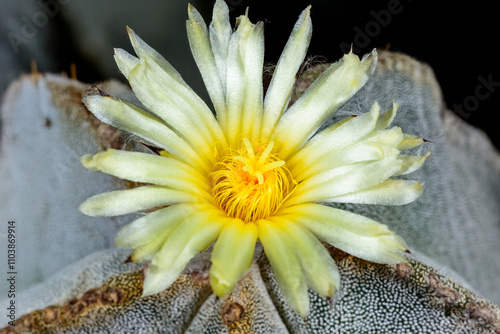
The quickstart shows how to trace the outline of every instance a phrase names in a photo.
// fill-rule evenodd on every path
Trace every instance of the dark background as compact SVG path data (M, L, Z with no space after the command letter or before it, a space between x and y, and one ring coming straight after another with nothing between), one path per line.
M461 115L467 122L484 130L500 149L500 133L496 116L500 111L499 23L500 0L477 0L473 2L400 0L374 1L367 2L347 0L273 1L268 0L228 0L232 21L249 7L249 16L252 22L265 21L266 62L276 62L299 14L307 5L312 4L313 36L308 54L320 56L326 61L332 62L341 58L346 45L353 45L356 53L363 54L377 47L405 53L428 64L432 67L441 86L446 104L450 109L458 111L457 105L463 105ZM199 74L195 73L193 60L189 53L184 24L187 17L187 1L151 1L40 0L42 4L48 1L61 1L61 8L29 43L20 45L19 51L13 54L6 34L20 31L23 16L29 18L40 9L40 2L28 0L12 1L0 0L1 13L0 67L4 82L13 80L21 72L30 72L30 60L37 60L39 71L69 72L71 62L76 65L79 81L94 82L114 77L123 81L112 61L112 47L119 47L131 51L124 28L126 24L132 26L140 36L163 54L198 92L202 88ZM191 3L210 21L213 0L195 0ZM393 11L383 24L377 23L375 16L383 16ZM488 80L499 83L488 91L483 82ZM0 94L7 84L0 82ZM366 35L360 40L360 32Z

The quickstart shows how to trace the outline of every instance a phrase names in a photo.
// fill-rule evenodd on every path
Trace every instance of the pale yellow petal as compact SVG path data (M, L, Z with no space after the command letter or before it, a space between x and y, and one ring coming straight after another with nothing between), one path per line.
M223 86L219 74L211 44L207 27L201 15L193 6L189 4L188 7L189 20L187 20L186 25L189 43L194 58L199 69L206 87L220 121L225 118L226 108L226 101Z
M375 186L363 190L329 198L325 202L351 203L362 204L389 205L404 205L413 202L423 194L423 185L417 181L393 179L389 179Z
M122 49L116 48L114 49L115 53L114 58L117 65L119 69L126 78L128 79L129 74L134 68L140 64L140 63L139 59L133 56L127 52Z
M262 77L264 48L263 23L252 24L246 16L240 16L237 20L237 29L232 35L230 40L227 61L227 83L226 90L227 112L227 122L222 122L222 125L228 138L230 145L234 147L239 144L242 137L249 137L249 133L254 135L249 139L256 139L259 134L262 111L263 98Z
M147 243L137 247L133 248L131 255L132 262L144 262L151 261L158 253L164 245L167 239L172 232L178 225L183 223L187 219L197 211L206 210L209 205L187 204L179 204L182 205L188 205L194 208L195 212L191 211L188 214L180 216L173 213L172 216L179 218L171 223L168 227L161 230L157 234L152 240Z
M340 278L338 269L333 259L329 253L313 234L293 219L285 219L282 217L276 216L269 219L281 228L286 240L289 243L289 247L294 250L301 265L302 271L309 287L323 297L332 297L340 287Z
M136 248L150 242L155 239L161 238L165 239L168 234L185 218L196 210L196 206L188 204L177 204L150 213L130 223L122 228L117 234L115 238L114 244L119 247L124 248Z
M210 284L216 296L220 298L231 292L236 284L250 267L252 263L258 232L257 226L252 222L244 224L240 219L235 219L225 225L217 241L214 246L211 257L212 265L210 271Z
M402 132L401 128L397 127L393 127L386 130L377 130L372 133L370 137L366 138L366 141L373 142L381 145L385 145L392 146L400 150L398 147L404 136L403 132Z
M132 250L130 257L133 262L139 263L143 263L151 261L156 255L164 244L168 237L172 231L171 229L166 229L159 232L154 239L147 243L137 247ZM182 220L177 223L182 223Z
M415 148L421 145L424 141L423 139L417 136L406 134L405 133L401 141L398 145L397 148L401 151L408 149Z
M281 147L280 158L285 159L301 149L318 128L365 84L371 76L377 63L377 53L374 51L360 61L358 57L351 53L345 55L341 60L330 66L305 92L289 109L282 117L272 135L272 139L276 141L278 147Z
M207 107L205 103L184 81L178 72L160 55L153 49L143 41L130 29L128 29L131 41L135 50L139 57L143 75L139 79L139 85L133 85L134 91L139 90L141 94L137 93L139 99L151 110L161 112L160 116L170 125L169 117L170 118L175 116L169 116L178 110L186 116L188 120L199 120L193 124L198 126L198 131L202 133L209 142L216 140L222 144L225 142L222 131L211 110ZM165 103L158 105L151 101L151 95L162 97ZM140 71L136 68L134 72L132 68L127 76L131 81L130 73L134 73ZM176 125L172 124L176 130L183 122L177 122ZM152 91L151 94L144 93L144 89ZM145 101L142 100L142 94L145 94ZM150 105L146 102L152 103L155 105ZM163 111L167 109L166 113Z
M128 102L106 96L92 95L84 98L83 100L88 109L99 119L104 122L126 131L138 136L159 147L164 149L190 165L200 167L205 171L210 171L209 165L192 147L167 126L162 120L145 110Z
M363 162L351 165L341 167L318 174L307 179L298 185L295 191L289 199L284 205L290 205L307 202L318 202L325 201L329 198L342 195L371 187L383 182L399 170L401 166L401 162L395 158L388 158L379 161L371 162Z
M266 94L264 105L263 125L261 132L261 138L268 138L273 131L279 119L282 115L288 105L297 73L305 57L307 49L309 45L312 33L312 24L310 16L310 10L311 6L309 6L300 15L296 23L274 70L273 76Z
M386 110L384 114L380 115L378 120L377 123L377 128L382 130L386 128L391 124L395 117L398 109L400 105L393 101L393 105L391 109Z
M431 152L430 152L425 155L420 156L406 155L400 155L399 154L398 159L402 161L402 165L399 171L394 174L394 176L403 175L411 173L417 170L421 167L422 167L427 158L430 156Z
M153 49L144 42L129 29L132 43L136 51L140 58L140 63L145 67L144 69L146 76L143 81L144 86L151 81L147 88L166 93L169 98L178 110L184 114L191 120L196 120L195 125L200 124L199 129L206 137L209 141L211 137L204 132L210 133L212 138L222 144L226 142L221 129L212 112L205 103L184 81L178 72L162 57Z
M230 24L229 9L224 0L216 0L213 11L212 20L209 27L209 33L211 48L217 69L217 74L220 80L224 94L226 94L227 66L227 61L229 44L232 32L232 28Z
M136 182L145 183L151 183L194 194L204 198L210 201L211 195L211 189L208 178L199 171L176 159L138 152L132 152L111 149L94 155L86 155L82 156L81 161L84 166L89 169L96 170L124 179Z
M264 49L264 25L262 21L253 26L244 44L240 42L239 46L242 50L241 56L243 60L244 67L245 93L242 113L241 126L241 133L238 135L255 140L259 139L263 114L263 77ZM231 90L231 87L226 88Z
M183 139L199 152L205 160L210 161L213 157L214 140L209 130L209 126L203 120L199 115L193 113L193 109L189 104L186 96L182 96L172 89L171 84L175 84L175 80L165 75L150 65L147 59L141 59L141 64L132 70L129 76L129 82L134 92L141 102L150 110L160 117L170 128L175 130ZM178 88L184 87L177 84Z
M361 140L371 133L375 129L380 109L378 103L374 103L369 112L363 114L353 118L349 118L341 122L335 123L314 136L303 148L287 161L287 166L297 174L307 169L334 152L349 146Z
M138 57L142 58L146 57L156 64L165 72L174 79L180 84L188 88L188 86L174 67L162 56L155 50L146 43L131 29L127 26L127 30L132 45Z
M315 175L331 169L360 162L373 161L398 156L399 152L394 146L380 145L375 142L364 141L352 145L340 150L324 156L322 159L314 163L309 166L305 163L291 170L296 181L300 182Z
M157 293L167 288L174 282L190 260L197 254L210 246L218 236L222 227L227 220L215 217L210 217L210 212L200 212L189 217L175 228L168 237L158 254L152 259L151 264L147 270L145 277L143 289L143 296L145 296Z
M256 222L259 228L259 238L263 246L267 257L272 267L274 275L283 296L290 306L303 317L306 317L309 312L309 299L306 281L301 268L300 262L296 254L287 241L280 228L276 227L272 222L265 220L260 220Z
M350 254L372 262L393 264L407 261L403 254L407 249L403 239L392 232L384 225L363 216L318 204L304 204L287 208L280 213L291 220L292 219L301 224L308 229L320 239Z
M132 189L114 191L96 195L89 198L81 204L79 208L81 212L89 216L113 216L122 215L139 211L151 209L156 207L165 206L177 203L194 203L202 201L201 197L188 193L159 186L145 186Z

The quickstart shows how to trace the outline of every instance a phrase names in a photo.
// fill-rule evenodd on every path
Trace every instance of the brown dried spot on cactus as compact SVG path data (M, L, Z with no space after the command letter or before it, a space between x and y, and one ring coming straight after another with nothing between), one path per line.
M239 302L235 301L227 305L223 311L223 315L222 318L224 323L228 326L229 326L235 322L239 321L243 315L244 311L245 313L245 308L243 304Z
M443 302L451 306L454 306L458 304L462 296L459 292L454 289L443 284L436 274L430 273L425 276L425 280L429 288L434 292L441 298Z
M395 271L398 276L404 279L409 279L410 277L413 273L413 268L411 264L410 263L402 262L404 263L399 263L395 265Z

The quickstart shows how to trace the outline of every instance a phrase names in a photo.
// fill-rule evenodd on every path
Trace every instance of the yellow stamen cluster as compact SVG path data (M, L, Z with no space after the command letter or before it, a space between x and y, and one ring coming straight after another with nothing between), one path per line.
M214 203L226 212L228 216L241 219L246 223L269 217L274 214L291 193L297 184L293 179L284 162L271 153L275 142L271 142L266 145L257 145L255 152L248 138L244 138L242 147L238 150L229 150L215 166L215 170L211 173Z

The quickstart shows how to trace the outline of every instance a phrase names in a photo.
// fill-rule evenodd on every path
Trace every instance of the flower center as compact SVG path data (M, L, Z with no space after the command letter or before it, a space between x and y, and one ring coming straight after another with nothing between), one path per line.
M269 217L274 214L295 188L297 184L286 167L284 161L278 159L272 152L274 142L270 142L267 146L259 145L254 149L248 139L244 138L242 147L238 150L229 150L215 166L214 171L210 174L213 186L214 203L226 212L228 216L241 219L246 223Z

